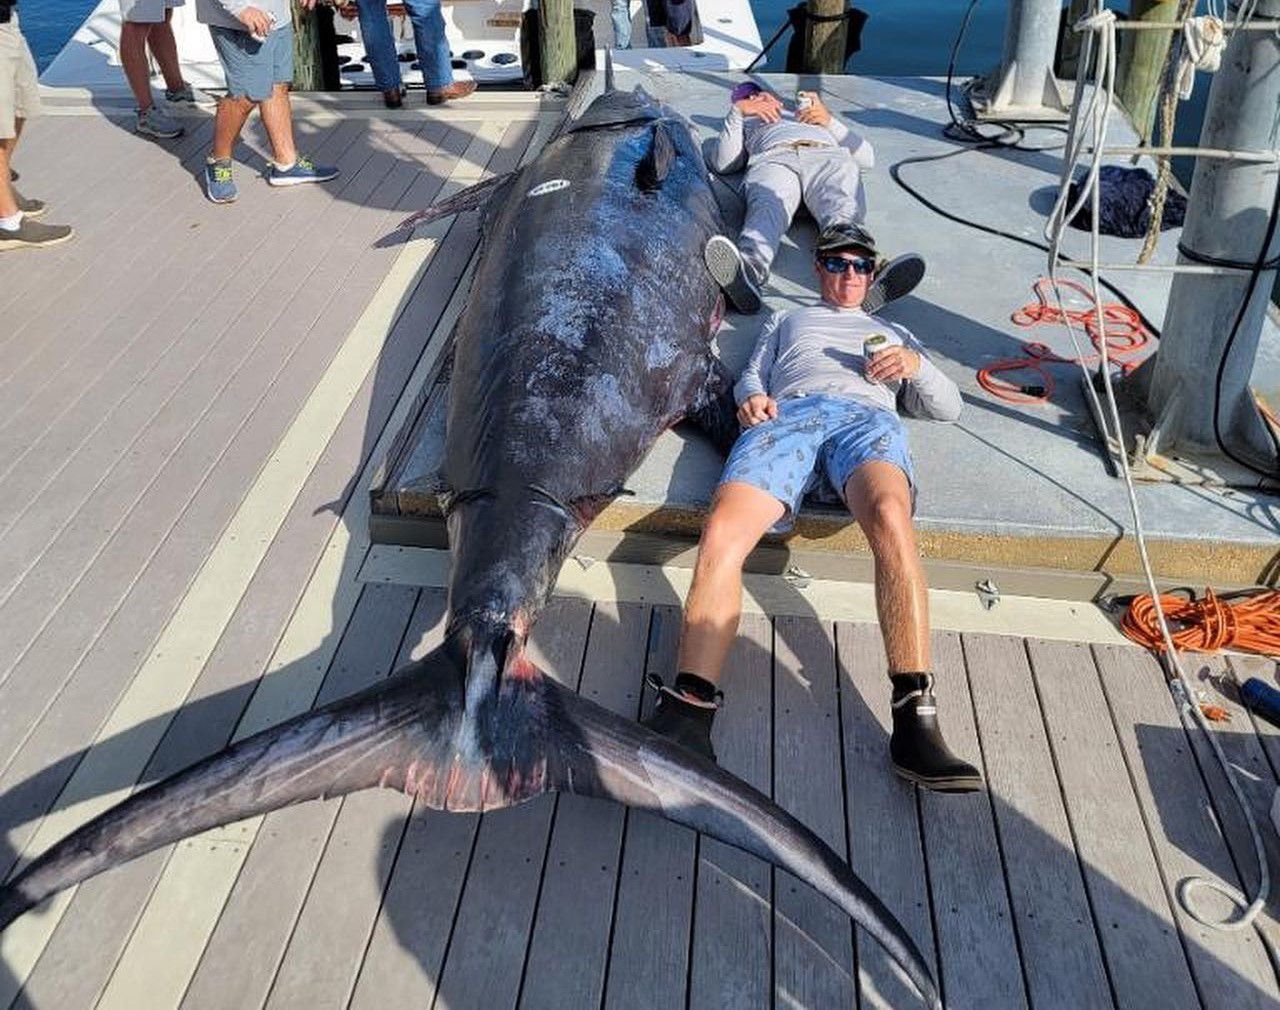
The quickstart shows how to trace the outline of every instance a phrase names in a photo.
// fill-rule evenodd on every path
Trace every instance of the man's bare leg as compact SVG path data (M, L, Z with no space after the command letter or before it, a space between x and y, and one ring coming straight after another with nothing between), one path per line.
M685 606L678 664L680 670L694 674L714 684L719 682L724 661L736 636L741 609L742 566L762 536L784 515L785 507L776 498L755 486L739 482L729 482L718 487L701 537L692 583Z
M164 77L166 88L172 91L178 91L186 86L181 71L176 42L171 26L172 8L166 8L165 21L151 26L148 42Z
M905 473L892 463L877 461L861 465L845 484L845 500L863 530L873 554L877 608L892 686L893 731L889 748L893 768L902 778L938 791L967 792L983 788L980 771L949 751L938 725L930 656L927 587L911 519L911 492Z
M215 119L214 138L211 155L213 160L230 160L242 130L255 104L251 99L243 96L222 98L218 103Z
M893 464L876 461L860 466L845 484L846 501L866 536L873 556L877 611L890 673L921 672L931 670L927 584L920 558L911 517L911 490L903 471Z
M292 127L290 98L288 85L277 83L270 98L260 104L260 112L273 152L273 159L278 167L287 168L296 162L297 156Z
M673 687L662 687L654 710L644 724L714 761L715 757L709 736L716 707L717 686L725 659L736 635L741 609L741 571L746 558L762 536L784 513L784 505L766 492L746 483L730 482L718 487L700 542L691 589L685 607L677 676Z
M16 197L10 177L11 173L11 160L18 138L16 137L0 139L0 218L11 218L18 214L19 210Z
M119 50L122 67L139 111L144 113L153 103L150 80L150 69L148 63L146 50L148 37L155 25L143 23L126 22L122 25Z

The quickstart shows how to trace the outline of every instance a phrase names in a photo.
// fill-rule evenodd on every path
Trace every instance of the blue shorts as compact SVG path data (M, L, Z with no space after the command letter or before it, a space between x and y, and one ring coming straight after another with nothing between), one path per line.
M777 417L744 430L733 447L719 483L742 482L760 488L782 502L788 511L772 530L780 533L790 529L803 496L824 476L843 500L845 484L857 468L871 461L891 462L904 472L911 487L914 512L915 483L905 430L897 413L851 399L814 393L779 401Z
M269 33L264 41L260 42L247 31L211 25L209 29L225 74L228 97L246 97L256 102L264 101L271 98L276 83L289 84L293 79L293 29L290 23L278 27Z

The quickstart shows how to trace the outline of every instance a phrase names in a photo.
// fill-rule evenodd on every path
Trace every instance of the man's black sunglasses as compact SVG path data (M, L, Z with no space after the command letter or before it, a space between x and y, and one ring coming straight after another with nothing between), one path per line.
M851 269L858 275L865 276L872 274L875 268L875 262L874 258L858 256L850 258L835 256L825 256L819 258L819 264L828 273L836 275L842 275Z

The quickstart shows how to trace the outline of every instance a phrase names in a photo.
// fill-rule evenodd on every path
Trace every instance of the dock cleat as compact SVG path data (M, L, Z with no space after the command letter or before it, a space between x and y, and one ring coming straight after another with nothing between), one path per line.
M893 769L899 776L930 790L941 792L973 792L983 789L983 778L978 769L953 754L944 741L937 720L936 698L933 693L934 677L929 673L904 673L891 676L893 691L891 704L893 728L890 744L890 753Z
M269 184L275 186L289 186L310 183L328 182L340 174L336 167L316 165L307 158L299 156L293 165L283 170L272 164L268 178Z
M679 673L674 688L668 688L657 675L649 675L645 682L658 693L654 709L641 724L666 737L715 763L716 759L710 736L713 721L723 694L705 679L691 674Z

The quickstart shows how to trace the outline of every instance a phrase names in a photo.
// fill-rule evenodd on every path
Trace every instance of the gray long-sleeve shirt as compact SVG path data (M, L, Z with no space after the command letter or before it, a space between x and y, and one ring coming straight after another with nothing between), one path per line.
M712 167L718 173L725 174L739 170L752 157L758 157L772 148L797 141L804 141L845 147L851 152L854 162L863 170L874 166L874 154L871 143L833 115L827 127L798 122L793 111L784 110L780 122L768 123L755 116L745 117L737 107L731 107L718 136Z
M291 23L290 0L196 0L197 21L208 25L248 31L235 15L249 7L255 7L267 14L274 15L277 28Z
M928 359L920 342L905 328L854 308L839 308L823 303L773 314L763 328L750 358L735 387L735 402L740 405L751 395L766 394L777 400L809 394L825 394L852 398L886 410L896 411L899 394L906 414L939 421L955 421L963 410L958 386ZM920 354L921 361L919 373L912 379L879 384L865 378L864 341L873 334L883 334L891 344L904 345Z

